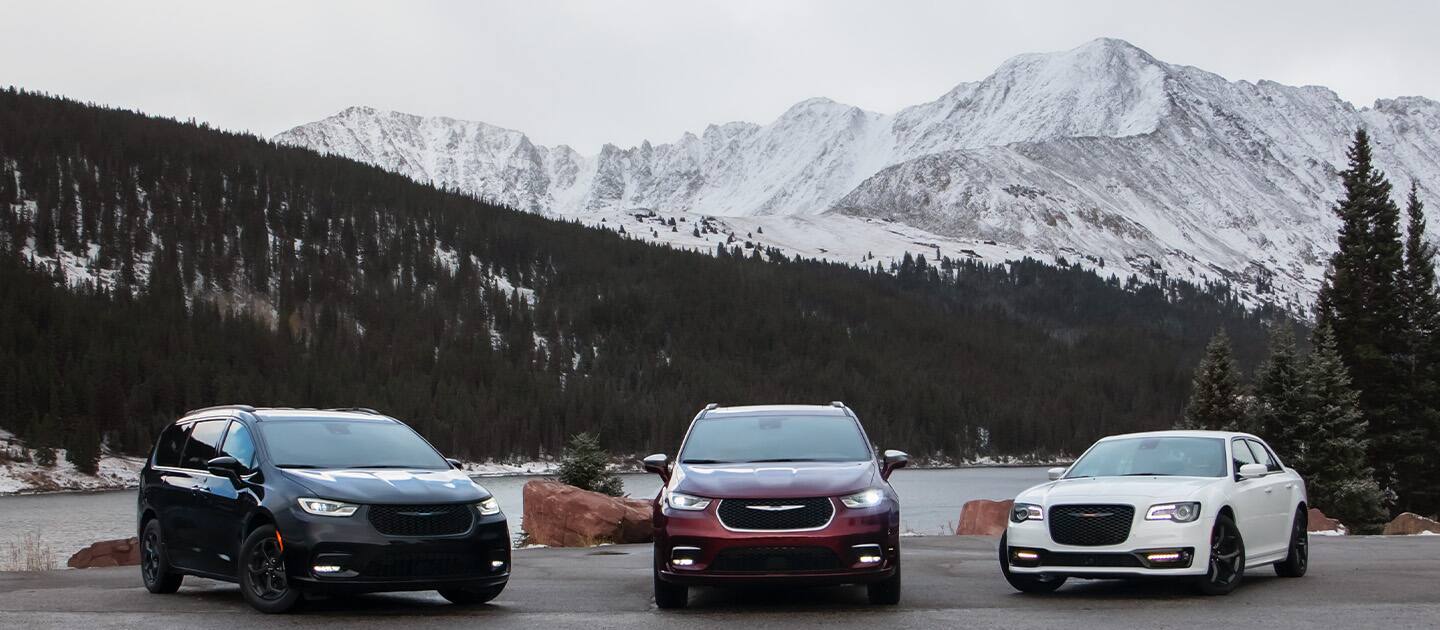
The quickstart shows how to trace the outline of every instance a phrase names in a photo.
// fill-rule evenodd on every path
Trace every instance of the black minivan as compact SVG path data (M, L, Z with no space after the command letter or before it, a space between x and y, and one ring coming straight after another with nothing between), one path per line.
M510 539L506 518L493 497L403 422L367 409L312 410L231 405L194 410L165 429L141 474L138 510L142 579L151 593L174 593L186 574L240 583L244 599L261 612L286 612L308 593L351 593L437 589L444 598L459 604L485 603L498 596L510 578Z

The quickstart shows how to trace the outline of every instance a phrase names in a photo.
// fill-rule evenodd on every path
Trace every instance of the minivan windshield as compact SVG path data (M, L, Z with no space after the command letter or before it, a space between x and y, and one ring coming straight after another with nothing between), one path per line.
M1224 477L1227 473L1224 440L1219 438L1195 437L1138 437L1103 441L1096 444L1071 467L1064 478L1120 476L1165 476Z
M428 443L406 426L392 422L362 421L338 419L307 419L264 422L258 424L271 460L277 466L285 468L341 469L356 468L449 469L449 464Z
M871 453L855 421L847 416L833 415L747 415L703 418L696 422L685 442L684 449L679 458L681 463L694 464L754 463L765 462L851 462L871 459Z

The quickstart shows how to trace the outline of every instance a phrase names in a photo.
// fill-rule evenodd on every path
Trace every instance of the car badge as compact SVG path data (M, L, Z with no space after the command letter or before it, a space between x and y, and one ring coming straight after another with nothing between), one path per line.
M806 506L802 505L746 505L748 509L774 512L800 509Z

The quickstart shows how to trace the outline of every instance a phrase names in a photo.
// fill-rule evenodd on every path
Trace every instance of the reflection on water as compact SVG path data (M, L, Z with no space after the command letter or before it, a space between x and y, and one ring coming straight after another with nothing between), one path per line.
M0 497L0 550L12 543L18 544L26 533L35 534L52 549L59 567L72 553L97 540L135 536L135 491L109 492ZM1028 487L1045 481L1045 468L972 468L944 470L899 470L891 479L902 500L902 527L904 531L930 535L949 533L958 519L961 506L972 498L1009 499ZM510 518L511 529L518 533L521 528L522 486L533 477L490 477L477 480L494 494ZM659 477L647 474L622 474L626 491L631 497L652 498L660 486Z

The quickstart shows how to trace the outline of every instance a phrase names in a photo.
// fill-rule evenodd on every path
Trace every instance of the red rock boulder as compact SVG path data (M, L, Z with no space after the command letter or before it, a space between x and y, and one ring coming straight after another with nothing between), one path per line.
M1440 535L1440 522L1405 511L1385 526L1383 535L1412 535L1428 533Z
M1006 530L1010 514L1013 507L1013 500L996 501L992 500L978 499L965 503L960 514L959 523L955 530L955 535L1001 536Z
M1310 508L1308 511L1308 526L1307 528L1309 532L1340 532L1348 534L1348 528L1342 523L1335 519L1327 517L1322 511L1316 508Z
M526 483L523 489L523 518L522 525L530 543L558 547L574 547L591 546L602 543L640 543L653 541L652 504L646 500L612 497L550 480L533 480Z
M133 537L126 539L110 540L97 542L71 556L67 562L67 566L78 569L89 568L139 565L140 561L139 543L138 538Z

